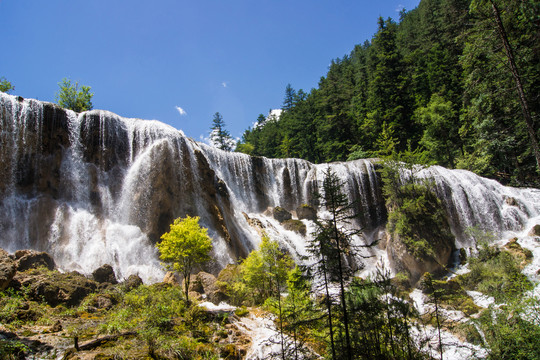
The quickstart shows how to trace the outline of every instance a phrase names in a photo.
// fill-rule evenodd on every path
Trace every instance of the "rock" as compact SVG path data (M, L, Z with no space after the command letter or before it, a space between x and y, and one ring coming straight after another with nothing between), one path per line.
M143 285L143 281L142 280L138 275L133 274L129 276L127 280L125 280L123 285L124 285L126 291L130 291L137 288L142 285Z
M113 307L117 302L111 295L107 294L97 294L92 300L90 305L93 306L98 309L103 309L107 310Z
M535 224L531 229L528 234L528 236L540 236L540 224Z
M239 265L233 264L227 264L227 266L221 270L217 278L217 281L230 283L236 280L236 279L239 275L240 269Z
M181 282L180 279L178 275L171 271L170 271L165 274L165 275L162 282L168 284L176 286L180 285Z
M306 225L301 221L300 220L288 219L290 220L286 220L282 223L284 228L287 230L293 231L302 235L305 236L307 231Z
M54 325L50 328L50 332L59 332L63 330L63 328L61 322L58 320L57 320Z
M229 297L220 287L215 276L209 273L203 272L199 272L191 282L191 284L194 284L193 288L196 289L201 290L206 296L207 300L217 305L223 301L228 301ZM195 291L200 293L201 291Z
M387 244L387 251L390 264L392 268L396 273L400 272L404 272L409 274L410 283L413 287L418 282L423 274L427 272L434 274L440 274L445 271L444 266L450 263L454 247L453 238L435 240L431 237L426 237L434 242L434 257L429 255L418 258L411 254L399 236L393 236L388 233Z
M0 248L0 291L1 291L7 288L16 273L16 263L6 251Z
M107 264L105 264L95 270L92 274L94 280L99 283L107 283L116 284L117 282L114 270L111 265Z
M313 207L309 205L305 204L301 204L296 210L297 215L298 219L304 219L314 221L317 219L317 210Z
M25 271L31 269L35 269L40 267L44 267L50 270L54 270L56 267L54 260L48 253L44 252L40 252L32 250L20 250L15 252L15 256L17 260L17 271Z
M278 206L273 209L273 217L281 223L292 218L292 216L290 212L279 206Z
M97 289L97 283L75 272L69 273L61 273L57 272L47 273L35 269L25 272L20 272L15 275L10 285L17 289L26 288L27 294L30 299L40 302L43 301L53 307L62 304L69 306L76 306L88 295Z
M510 206L517 206L518 204L515 198L511 197L507 197L505 200L506 204Z
M205 292L204 289L204 287L201 280L198 276L199 275L191 275L190 278L190 283L188 291L190 292L194 292L202 294Z

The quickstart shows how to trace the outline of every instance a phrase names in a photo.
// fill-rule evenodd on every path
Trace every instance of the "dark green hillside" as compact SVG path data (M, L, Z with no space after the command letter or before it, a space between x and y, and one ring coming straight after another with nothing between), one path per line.
M378 30L369 41L355 47L350 54L333 60L326 75L320 79L319 86L308 93L287 86L280 120L266 121L260 115L258 126L245 131L239 150L256 155L278 158L299 157L316 163L386 155L412 148L426 151L430 161L447 167L469 169L481 175L496 178L506 183L538 185L538 159L540 75L540 7L539 1L483 0L422 0L416 9L401 13L399 21L379 18Z

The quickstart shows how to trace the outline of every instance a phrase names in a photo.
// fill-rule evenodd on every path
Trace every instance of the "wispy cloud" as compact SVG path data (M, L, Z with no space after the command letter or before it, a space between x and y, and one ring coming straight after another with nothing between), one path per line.
M177 111L178 111L181 116L187 115L186 111L182 108L179 106L177 106L175 107Z
M225 89L227 87L227 83L226 82L222 82L221 84Z
M405 8L404 5L400 4L399 4L395 10L395 11L399 13L400 12Z

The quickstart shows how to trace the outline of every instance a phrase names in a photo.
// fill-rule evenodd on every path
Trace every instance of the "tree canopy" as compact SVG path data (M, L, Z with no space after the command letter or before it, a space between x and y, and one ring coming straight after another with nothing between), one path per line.
M0 77L0 92L3 92L8 93L12 90L14 90L14 86L12 85L10 81L3 77Z
M79 87L79 82L72 83L70 79L65 78L58 84L60 88L56 94L56 100L59 106L78 112L91 110L93 107L91 100L94 94L90 92L91 87L83 85Z
M160 259L163 261L166 268L178 272L184 280L185 296L187 300L191 273L195 266L202 264L210 260L210 252L212 249L212 240L207 234L207 229L199 226L199 217L192 217L188 216L185 218L177 218L170 226L170 231L161 236L162 241L155 245L160 253Z
M399 21L379 18L377 31L370 40L355 46L350 53L332 61L325 76L321 77L317 87L308 92L293 89L292 85L287 85L280 117L275 121L266 121L245 131L238 149L254 155L276 158L295 157L318 163L351 159L386 156L409 148L426 150L429 160L445 167L467 169L512 185L540 186L538 173L540 124L540 40L540 8L537 1L487 0L422 0L415 10L401 12Z

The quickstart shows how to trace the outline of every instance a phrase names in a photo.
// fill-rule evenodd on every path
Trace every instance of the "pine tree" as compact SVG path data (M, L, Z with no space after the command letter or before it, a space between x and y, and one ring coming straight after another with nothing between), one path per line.
M316 235L309 245L308 250L317 261L314 267L319 276L322 276L327 299L327 307L333 357L336 360L336 349L334 335L334 330L332 326L332 304L328 289L329 285L333 282L339 286L340 312L343 327L345 342L345 348L341 350L346 359L352 359L352 346L350 336L349 313L347 309L345 286L352 276L353 271L345 262L346 257L356 258L358 248L352 244L352 238L359 233L360 229L350 229L349 226L357 215L354 211L354 203L350 202L343 188L344 184L332 169L328 168L325 172L320 200L321 205L330 215L326 218L320 218L316 221L317 227ZM339 331L338 335L343 336L343 332Z
M285 91L285 95L283 103L282 110L286 111L290 110L294 106L297 99L297 95L295 90L292 88L291 84L287 84Z
M235 146L234 139L230 135L230 134L225 128L225 123L223 120L223 118L219 112L216 112L213 119L210 136L210 141L213 146L225 151L232 151Z

